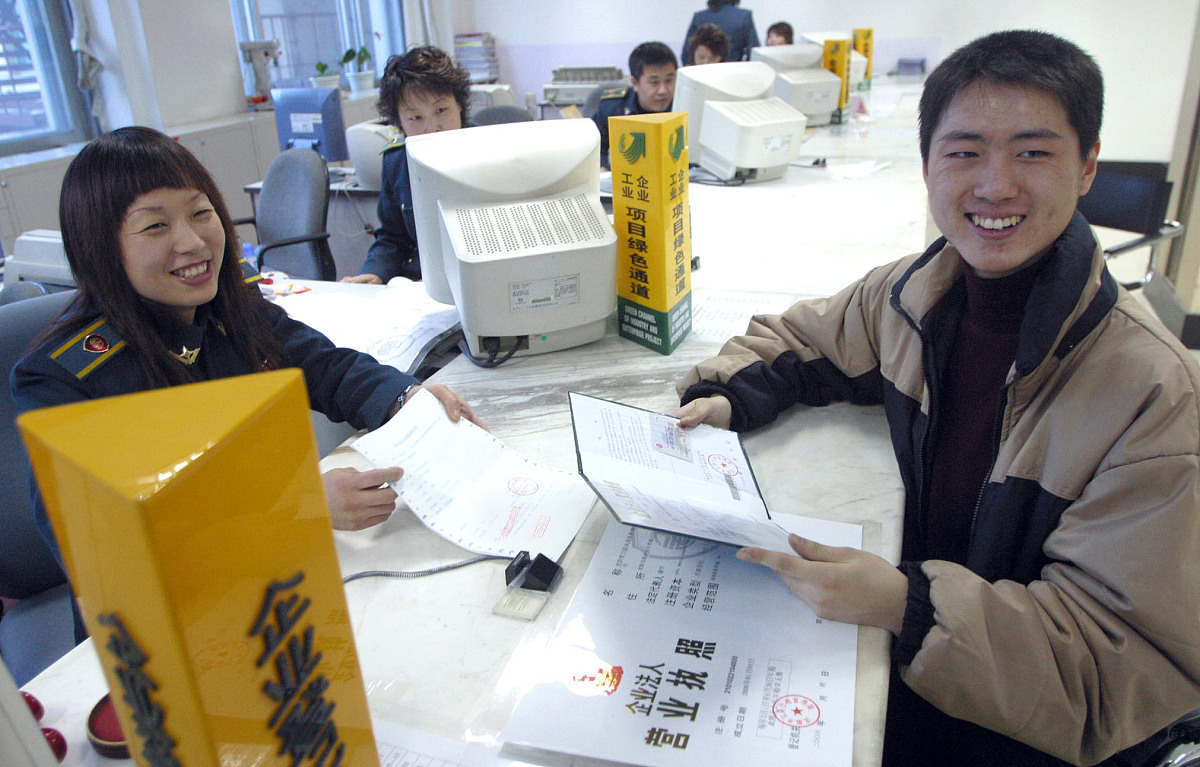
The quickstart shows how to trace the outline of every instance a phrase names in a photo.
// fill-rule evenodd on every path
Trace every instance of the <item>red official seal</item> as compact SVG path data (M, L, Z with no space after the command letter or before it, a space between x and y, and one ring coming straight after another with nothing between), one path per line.
M536 481L530 478L524 477L514 477L509 480L507 485L510 492L516 495L525 496L533 495L538 491L539 487Z
M84 340L83 347L86 351L94 353L102 353L106 351L110 348L109 342L102 336L93 333L88 335Z
M727 476L736 476L739 472L737 464L733 461L724 456L717 454L710 454L708 457L708 462L711 468L720 473Z
M820 718L820 710L816 703L804 696L792 694L783 696L776 700L773 706L773 713L780 722L787 726L795 728L803 728L817 723Z

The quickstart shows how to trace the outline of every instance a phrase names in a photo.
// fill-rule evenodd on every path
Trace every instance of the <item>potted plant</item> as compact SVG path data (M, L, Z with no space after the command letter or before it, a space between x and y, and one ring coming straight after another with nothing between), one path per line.
M339 87L340 81L340 73L329 73L329 65L325 62L319 61L315 63L316 75L309 78L314 88L322 88Z
M353 62L355 66L355 71L346 73L352 92L360 92L372 89L375 83L375 73L372 69L366 68L366 64L372 59L371 51L364 45L357 49L349 48L343 55L341 62L343 68Z

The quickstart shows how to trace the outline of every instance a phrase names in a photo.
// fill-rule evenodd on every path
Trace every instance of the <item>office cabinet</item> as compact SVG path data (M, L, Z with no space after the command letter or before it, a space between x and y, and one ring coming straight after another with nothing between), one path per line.
M59 229L58 204L62 178L70 161L71 157L60 157L21 166L12 166L0 172L0 207L4 208L0 215L4 252L11 255L16 238L23 232L34 229Z

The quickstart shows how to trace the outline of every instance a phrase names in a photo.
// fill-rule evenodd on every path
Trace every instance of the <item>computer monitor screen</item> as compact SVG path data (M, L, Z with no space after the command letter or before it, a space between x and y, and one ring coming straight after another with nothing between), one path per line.
M743 101L767 98L771 95L776 71L763 62L749 61L745 62L726 62L682 67L678 69L672 111L688 113L688 132L690 144L698 139L702 126L705 102L710 100L725 101Z
M571 347L603 337L607 319L616 307L616 236L599 200L599 132L591 120L546 120L490 125L410 137L406 142L423 281L430 297L457 306L470 353L479 358L516 348L516 354L531 354Z
M750 61L762 61L778 71L783 71L816 67L822 67L824 52L823 45L812 43L800 43L789 45L765 46L751 48L750 55Z
M281 151L295 147L314 149L329 163L348 159L340 92L338 88L286 88L271 90L277 130Z

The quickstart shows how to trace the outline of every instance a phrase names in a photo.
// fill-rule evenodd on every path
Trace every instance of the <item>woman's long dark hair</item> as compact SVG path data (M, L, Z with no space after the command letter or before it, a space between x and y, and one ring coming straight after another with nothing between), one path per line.
M137 126L117 129L88 143L72 161L65 175L60 196L59 215L66 256L80 292L56 324L52 333L77 331L97 316L105 316L127 343L126 353L133 354L151 386L160 387L194 381L191 371L171 354L156 328L167 309L141 297L129 281L122 260L119 233L129 207L138 196L161 188L198 190L207 196L225 230L225 247L218 279L218 291L210 306L237 351L252 372L277 365L282 355L278 342L262 328L262 297L256 287L246 287L242 277L238 239L230 214L212 176L185 147L157 130Z

